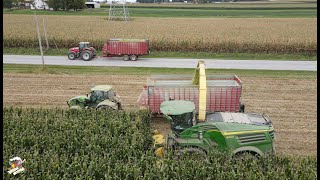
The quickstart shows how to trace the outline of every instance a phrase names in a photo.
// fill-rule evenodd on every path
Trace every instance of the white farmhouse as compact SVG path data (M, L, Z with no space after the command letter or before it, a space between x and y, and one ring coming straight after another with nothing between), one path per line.
M47 0L34 0L33 3L30 4L30 8L33 9L49 9L49 7L47 3L45 1Z

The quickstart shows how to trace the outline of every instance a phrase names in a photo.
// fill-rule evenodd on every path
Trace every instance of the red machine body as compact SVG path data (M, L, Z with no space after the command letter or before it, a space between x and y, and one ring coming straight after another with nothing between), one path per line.
M138 56L147 55L150 53L149 46L149 40L143 39L110 39L105 43L103 48L102 51L103 57L123 57L124 60L132 60L134 61L138 59Z
M79 47L73 47L69 49L68 58L71 60L75 60L77 58L81 57L83 60L88 61L89 61L97 55L96 50L92 47L89 46L90 43L88 42L80 42L79 45Z

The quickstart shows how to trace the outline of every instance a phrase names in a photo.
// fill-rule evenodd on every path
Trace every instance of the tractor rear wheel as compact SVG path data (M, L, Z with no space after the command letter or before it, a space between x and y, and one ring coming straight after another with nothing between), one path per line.
M130 58L130 60L135 61L137 61L137 56L135 55L131 55Z
M86 51L81 54L83 55L81 55L83 60L86 61L90 61L92 58L92 52L90 51Z
M128 55L124 55L123 58L124 61L128 61L130 59Z
M74 52L70 52L68 55L69 60L74 60L76 58L76 54Z

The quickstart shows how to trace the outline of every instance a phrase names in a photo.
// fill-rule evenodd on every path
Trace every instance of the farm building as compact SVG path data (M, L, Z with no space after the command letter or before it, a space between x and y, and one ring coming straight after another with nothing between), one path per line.
M108 5L109 4L114 3L123 4L124 2L129 3L137 3L137 0L107 0Z
M30 8L33 9L49 9L49 7L47 3L46 4L46 0L35 0L31 3L30 4Z
M97 2L86 2L85 4L87 8L100 8L100 4Z
M16 4L21 8L25 8L38 9L49 9L49 7L47 3L45 2L48 0L23 0L25 1L21 1Z

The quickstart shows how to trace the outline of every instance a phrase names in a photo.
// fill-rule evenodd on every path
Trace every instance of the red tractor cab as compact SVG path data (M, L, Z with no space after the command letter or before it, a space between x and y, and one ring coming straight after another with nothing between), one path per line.
M96 51L93 47L89 47L90 42L80 42L79 45L79 47L74 47L69 49L68 58L71 60L73 60L79 57L86 61L89 61L97 55Z

